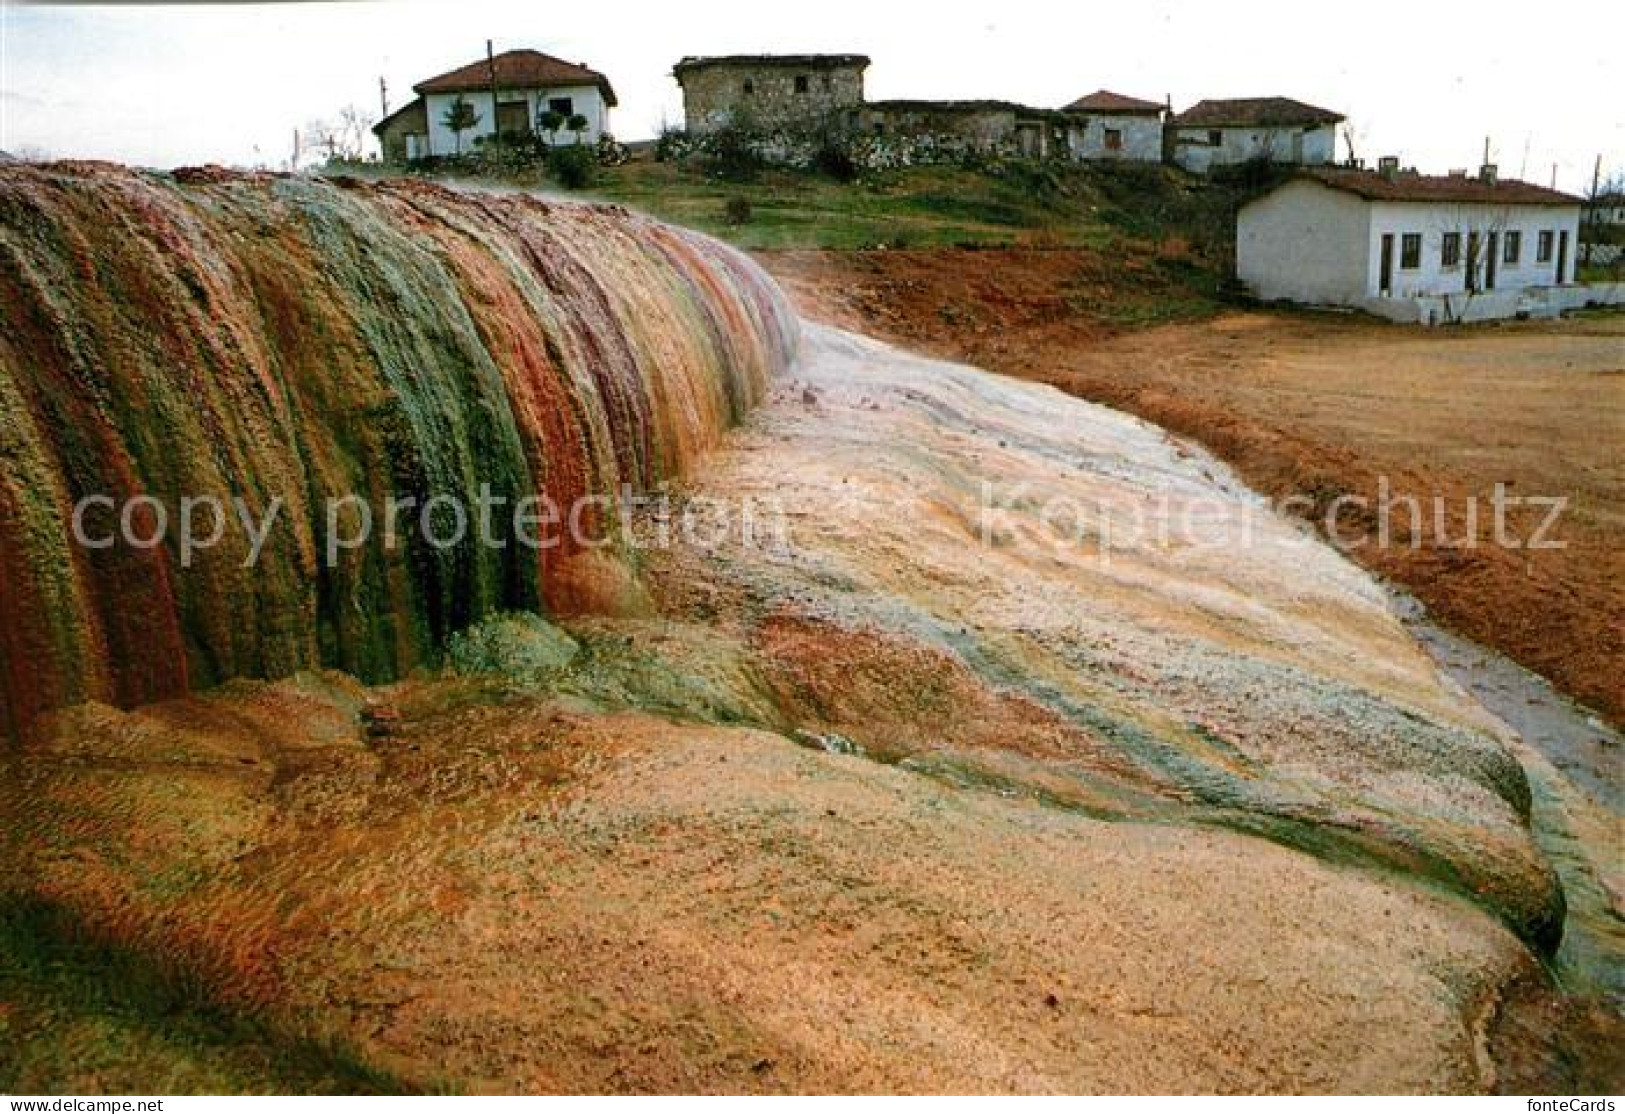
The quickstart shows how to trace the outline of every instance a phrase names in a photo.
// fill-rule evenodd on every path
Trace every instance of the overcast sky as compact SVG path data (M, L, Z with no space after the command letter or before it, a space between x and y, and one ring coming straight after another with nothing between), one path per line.
M409 98L412 83L483 56L487 37L500 49L531 47L591 65L609 75L621 99L611 125L623 139L645 138L682 113L670 66L686 53L853 51L871 55L870 97L994 97L1054 108L1099 87L1185 106L1204 97L1284 95L1345 112L1362 157L1394 153L1428 171L1478 165L1487 134L1503 173L1548 183L1555 163L1561 188L1586 188L1596 155L1616 171L1625 167L1625 111L1617 48L1625 38L1625 5L1606 2L1521 4L1365 0L1357 4L1231 3L1137 0L1097 4L1009 0L900 4L874 0L821 0L797 5L764 0L614 0L576 5L496 0L378 0L350 3L19 6L6 0L0 8L0 149L166 166L209 162L276 165L288 157L293 128L352 103L378 115L380 75L389 83L391 108Z

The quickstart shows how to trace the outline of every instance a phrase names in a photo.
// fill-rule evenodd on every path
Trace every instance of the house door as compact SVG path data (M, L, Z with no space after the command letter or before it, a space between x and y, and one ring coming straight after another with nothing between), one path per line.
M1499 233L1495 231L1490 231L1487 237L1487 251L1485 267L1485 290L1495 290L1499 257L1498 249Z
M1481 257L1481 239L1478 231L1474 230L1469 232L1467 254L1467 272L1466 277L1468 293L1475 293L1479 291L1479 281Z
M1559 233L1559 246L1557 260L1556 281L1558 285L1564 284L1567 278L1568 270L1569 232L1565 229Z
M530 130L528 104L522 100L517 102L499 103L497 107L497 129L499 133L506 136L527 134Z
M1381 264L1379 288L1380 295L1389 296L1392 291L1392 285L1394 242L1394 234L1383 234L1381 241Z

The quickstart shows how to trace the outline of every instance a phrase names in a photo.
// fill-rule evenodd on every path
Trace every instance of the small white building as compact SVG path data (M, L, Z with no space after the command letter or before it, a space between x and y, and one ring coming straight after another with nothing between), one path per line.
M1061 110L1074 120L1068 128L1068 139L1071 156L1079 161L1122 161L1161 162L1163 155L1163 125L1165 106L1156 102L1100 90L1075 101Z
M505 135L536 134L546 142L574 143L578 134L562 128L551 134L541 127L549 111L567 120L578 115L587 122L578 139L592 145L609 132L609 111L618 102L608 78L592 69L533 50L505 51L426 80L413 87L419 98L374 126L387 157L409 159L472 153L478 140L499 131ZM460 100L472 111L473 124L459 132L450 127L451 111Z
M1260 160L1283 165L1322 166L1336 161L1336 126L1345 119L1343 115L1283 97L1204 100L1172 118L1167 125L1171 159L1193 173L1206 173L1214 166L1237 165Z
M1550 316L1593 300L1611 301L1619 291L1573 286L1582 200L1554 190L1514 180L1498 180L1491 166L1475 178L1462 174L1436 178L1398 169L1396 160L1385 160L1382 171L1328 168L1307 170L1241 208L1237 218L1236 253L1238 278L1261 300L1355 307L1403 322L1439 323L1517 316Z

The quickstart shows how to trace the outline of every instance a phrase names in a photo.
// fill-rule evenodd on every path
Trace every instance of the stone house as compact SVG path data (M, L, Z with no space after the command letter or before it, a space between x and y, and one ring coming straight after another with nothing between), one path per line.
M1613 298L1621 293L1574 287L1581 199L1540 186L1498 178L1492 166L1478 175L1427 176L1399 169L1397 160L1384 159L1381 170L1310 168L1241 208L1236 221L1237 277L1260 299L1360 308L1397 321L1435 323L1517 316L1551 316L1598 297Z
M674 68L673 75L682 89L686 131L692 136L706 136L736 122L763 131L813 127L830 120L849 121L847 114L864 104L864 74L871 61L861 54L743 55L683 58Z
M424 157L450 155L475 149L476 141L500 131L502 135L538 135L547 141L573 143L578 138L565 130L550 136L540 126L546 114L553 111L566 118L579 115L587 121L579 141L592 144L609 132L609 110L618 103L612 86L603 73L533 50L511 50L428 79L413 87L418 97L374 126L386 161L402 162ZM470 105L477 117L474 124L459 135L446 125L447 111L460 100Z
M1156 102L1100 90L1074 101L1062 110L1072 119L1068 129L1068 149L1072 158L1082 161L1119 161L1160 162L1163 158L1163 138L1165 106Z
M1262 159L1278 164L1311 166L1332 164L1335 160L1336 126L1346 118L1340 114L1280 96L1224 100L1204 100L1172 118L1166 130L1167 157L1193 173L1205 173L1214 166L1235 165Z

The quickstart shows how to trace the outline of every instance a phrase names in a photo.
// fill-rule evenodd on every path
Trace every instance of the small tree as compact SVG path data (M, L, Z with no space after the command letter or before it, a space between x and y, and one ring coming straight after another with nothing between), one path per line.
M366 142L377 119L369 113L355 105L351 104L340 111L338 124L341 140L340 158L352 161L359 161L365 153Z
M551 109L541 115L538 121L538 126L549 138L549 145L555 145L557 132L564 126L566 119L560 112Z
M328 162L358 162L364 157L366 141L374 119L354 104L341 110L336 119L317 119L307 123L300 136L300 149L320 152Z
M460 94L444 111L442 118L443 125L453 132L457 156L461 154L462 133L478 125L481 117L477 110Z
M1489 259L1491 250L1504 251L1504 236L1510 222L1511 211L1503 207L1485 211L1480 205L1461 205L1448 208L1435 221L1436 229L1430 248L1441 257L1441 270L1450 271L1461 268L1463 290L1459 291L1460 310L1451 302L1456 295L1447 294L1444 299L1445 320L1453 321L1464 317L1475 298L1487 291L1490 268L1500 262ZM1446 236L1454 236L1455 262L1443 263Z
M586 117L581 114L572 114L568 120L566 126L574 135L576 144L580 145L583 133L587 130L589 123Z

